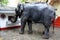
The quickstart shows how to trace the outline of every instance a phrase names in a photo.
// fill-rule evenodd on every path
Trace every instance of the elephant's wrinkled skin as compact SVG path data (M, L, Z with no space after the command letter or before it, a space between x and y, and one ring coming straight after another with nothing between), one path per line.
M52 19L55 18L55 11L53 7L45 3L27 3L25 4L18 4L18 6L16 10L15 8L16 16L16 20L14 22L16 21L18 16L21 17L21 34L25 33L24 32L24 30L26 22L28 22L29 31L27 32L32 33L32 21L36 23L42 23L43 24L45 28L44 32L43 32L45 36L43 37L45 38L49 38L49 29L52 22Z

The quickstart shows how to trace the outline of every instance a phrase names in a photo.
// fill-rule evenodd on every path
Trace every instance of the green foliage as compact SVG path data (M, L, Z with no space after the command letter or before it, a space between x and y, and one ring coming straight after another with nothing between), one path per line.
M20 0L21 3L25 3L27 1L25 0Z
M0 0L0 4L3 5L7 5L8 4L8 0Z
M25 2L27 0L23 0L20 2Z

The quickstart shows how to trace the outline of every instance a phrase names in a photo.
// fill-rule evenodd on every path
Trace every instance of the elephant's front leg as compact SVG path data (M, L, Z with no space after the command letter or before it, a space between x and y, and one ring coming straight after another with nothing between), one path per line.
M21 29L20 34L24 34L24 30L27 19L27 17L21 17Z
M32 21L30 20L28 20L28 34L32 34Z

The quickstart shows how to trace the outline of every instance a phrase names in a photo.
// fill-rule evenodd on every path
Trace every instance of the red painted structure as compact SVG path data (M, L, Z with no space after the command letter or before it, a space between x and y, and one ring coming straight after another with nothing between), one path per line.
M22 26L12 26L12 27L0 28L0 30L6 30L16 28L20 28Z
M60 28L60 17L57 17L57 19L55 19L54 26Z

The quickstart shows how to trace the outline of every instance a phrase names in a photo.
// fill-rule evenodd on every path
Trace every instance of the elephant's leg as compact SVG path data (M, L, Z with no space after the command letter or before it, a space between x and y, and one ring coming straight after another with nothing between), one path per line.
M21 20L21 30L20 34L24 34L24 30L27 18L26 17L22 17Z
M44 38L48 39L49 37L49 30L50 26L46 25L45 26L45 30L44 35L45 37Z
M45 21L44 25L45 29L44 34L44 38L47 39L49 38L49 31L51 23L51 20L47 20L49 21Z
M28 34L32 34L32 21L30 20L28 20Z
M43 31L43 35L44 33L43 37L44 39L48 39L49 37L49 31L50 25L46 24L48 25L44 25L45 29L45 31Z
M42 34L44 35L46 31L46 29L49 34L49 30L50 26L44 25L45 29Z

